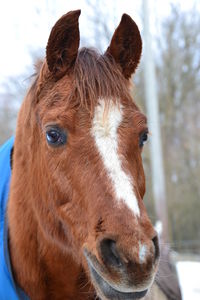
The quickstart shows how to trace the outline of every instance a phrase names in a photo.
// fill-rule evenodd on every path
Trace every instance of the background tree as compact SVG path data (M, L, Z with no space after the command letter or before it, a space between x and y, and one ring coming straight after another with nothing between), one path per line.
M200 55L199 51L200 45L200 14L194 9L188 12L181 12L177 6L171 6L171 16L164 20L162 26L162 39L159 38L159 58L157 62L157 70L159 81L159 96L161 108L161 115L165 162L165 169L167 176L167 190L171 227L172 239L180 244L181 242L188 241L188 246L200 249L200 242L196 243L200 237L200 222L199 218L200 204L200 188L199 184L200 172L200 133L199 129L200 125L200 104L199 100L200 90Z

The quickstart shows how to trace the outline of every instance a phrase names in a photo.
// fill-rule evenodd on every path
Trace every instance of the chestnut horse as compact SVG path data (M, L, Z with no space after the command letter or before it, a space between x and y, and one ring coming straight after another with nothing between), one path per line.
M124 14L119 25L115 31L107 51L102 55L93 49L85 48L79 49L79 22L80 10L69 12L59 19L51 31L46 50L46 58L38 71L37 76L26 97L19 112L14 148L12 175L7 211L9 235L9 247L12 270L15 281L30 299L71 299L75 300L94 299L138 299L144 296L152 283L157 269L159 252L157 236L144 207L143 198L145 191L145 181L141 155L143 144L147 139L148 131L146 118L140 111L131 97L130 79L140 60L142 45L140 34L137 26L130 16Z

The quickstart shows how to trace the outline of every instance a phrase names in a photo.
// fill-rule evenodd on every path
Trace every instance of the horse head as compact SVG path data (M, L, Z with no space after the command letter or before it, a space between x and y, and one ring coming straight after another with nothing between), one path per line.
M143 297L152 283L157 270L159 251L157 236L148 216L143 201L145 190L145 180L141 155L144 142L147 140L148 130L146 117L142 114L132 98L130 86L130 78L138 66L142 49L142 42L137 25L128 15L124 14L119 25L115 31L109 46L104 54L99 54L96 50L85 48L79 49L79 27L78 22L80 10L68 13L58 20L51 31L46 50L46 58L41 67L36 80L30 90L23 104L20 112L15 144L14 169L22 170L17 180L23 177L26 183L23 191L29 202L42 235L49 245L54 245L72 257L77 264L81 265L94 287L98 296L102 299L137 299ZM26 159L20 160L23 152Z

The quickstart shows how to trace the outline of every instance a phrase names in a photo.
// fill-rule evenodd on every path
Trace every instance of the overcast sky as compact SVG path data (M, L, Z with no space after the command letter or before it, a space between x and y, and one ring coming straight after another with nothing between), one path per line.
M82 11L80 21L80 31L86 33L90 31L88 19L88 9L84 0L75 0L71 1L67 0L7 0L5 1L1 1L0 12L0 35L1 39L0 56L0 86L5 77L11 75L16 76L24 71L26 67L31 64L30 52L40 48L45 49L50 29L58 18L69 10L82 8ZM101 9L107 11L116 16L115 21L116 25L119 23L121 15L125 12L131 15L133 19L137 22L140 28L142 27L140 16L141 12L140 6L143 1L139 0L111 0L106 2L107 7ZM199 8L200 4L200 0L181 0L172 1L168 0L149 0L150 2L153 14L152 17L161 20L163 16L169 15L170 9L170 2L179 2L183 10L190 9L195 2ZM100 5L103 1L99 0ZM113 2L116 4L113 7Z

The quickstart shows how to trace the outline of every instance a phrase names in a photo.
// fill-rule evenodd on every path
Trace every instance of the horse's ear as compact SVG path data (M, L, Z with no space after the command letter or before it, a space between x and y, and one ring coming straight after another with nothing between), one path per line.
M57 79L61 78L64 74L72 68L75 62L77 56L79 45L80 36L79 31L79 26L78 21L81 11L77 10L75 11L71 11L61 17L56 23L52 29L49 38L46 50L46 58L49 70L53 75Z
M110 45L105 53L112 56L119 65L121 66L122 72L126 79L129 79L134 72L140 60L142 49L142 42L139 30L136 24L129 15L123 14L121 21L119 25L115 31L111 41Z

